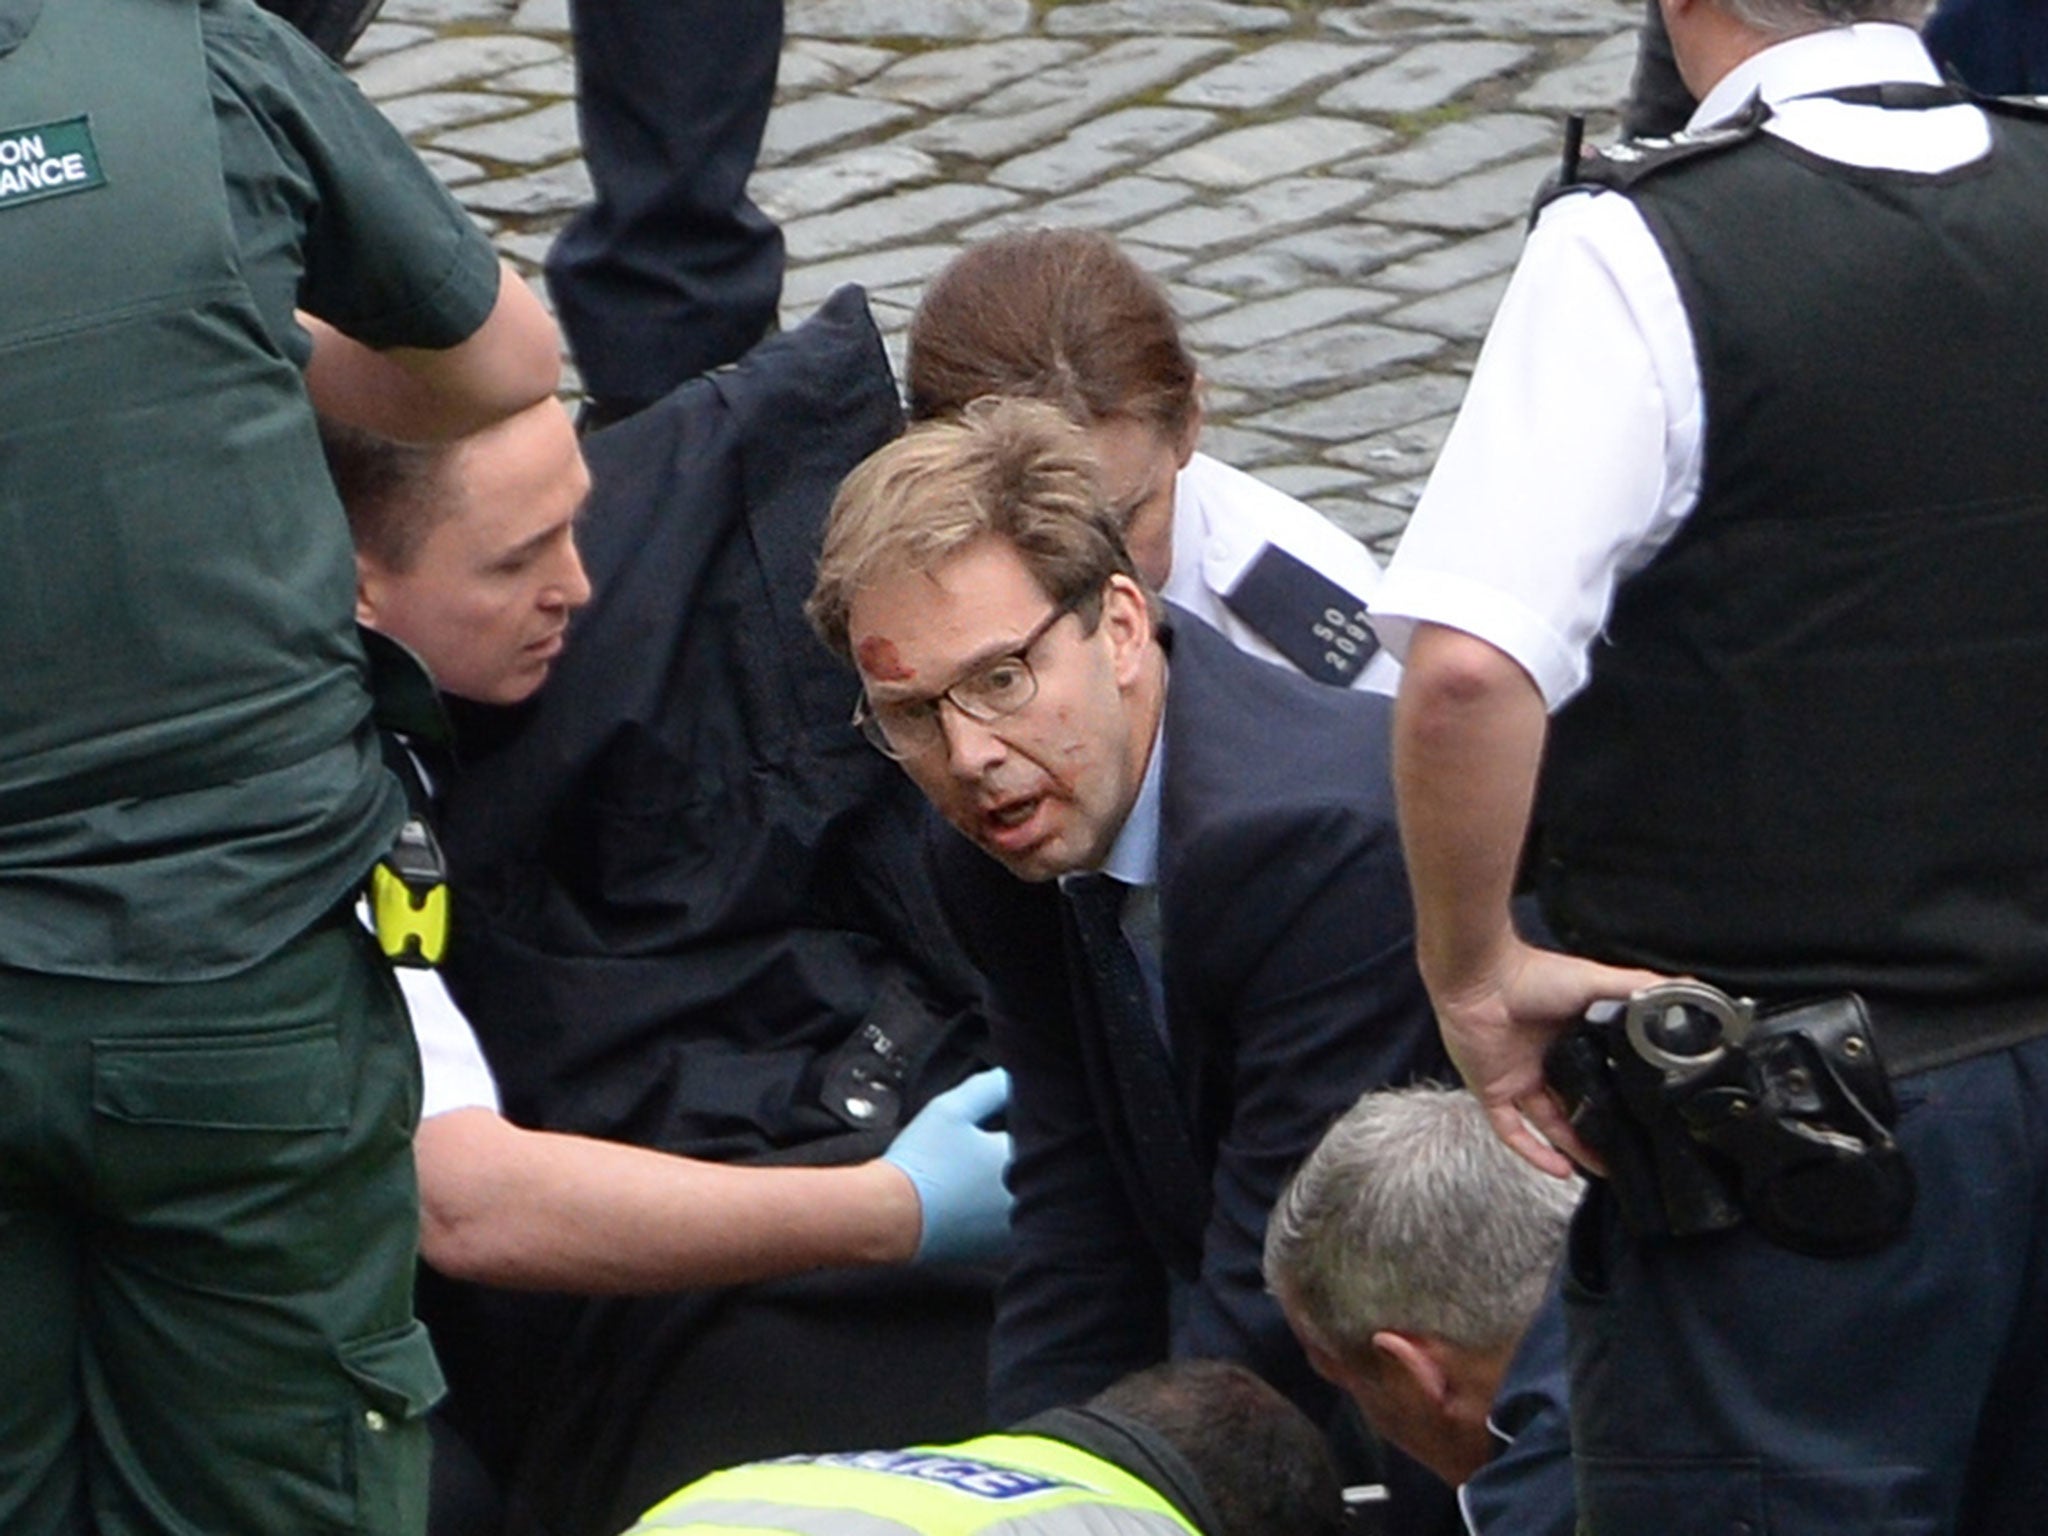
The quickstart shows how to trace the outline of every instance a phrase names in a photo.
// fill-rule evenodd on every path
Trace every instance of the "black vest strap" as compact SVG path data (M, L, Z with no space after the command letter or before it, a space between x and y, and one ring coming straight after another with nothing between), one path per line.
M1937 85L1920 82L1883 82L1809 93L1793 99L1825 99L1892 110L1928 110L1968 104L2004 116L2033 121L2048 121L2048 98L2033 96L1993 96L1976 93L1959 81L1951 80Z
M1723 123L1666 137L1625 139L1587 156L1577 153L1583 118L1568 123L1564 167L1547 177L1536 195L1529 219L1531 226L1547 204L1573 191L1627 190L1660 171L1706 155L1729 149L1753 136L1773 114L1760 97L1753 97L1743 112ZM1955 82L1941 84L1895 81L1817 91L1790 100L1824 99L1891 110L1927 110L1971 104L2002 116L2048 122L2048 97L1984 97Z
M1888 81L1807 93L1788 99L1801 100L1825 99L1852 105L1868 106L1889 110L1929 110L1971 103L1972 97L1965 91L1952 85Z
M1529 222L1531 227L1547 204L1569 193L1607 190L1626 192L1654 174L1699 158L1732 149L1754 137L1771 115L1771 109L1759 98L1753 98L1742 112L1719 124L1667 137L1623 140L1587 156L1579 156L1570 161L1571 173L1553 172L1540 187L1533 202Z
M1013 1427L1009 1433L1038 1436L1070 1444L1124 1470L1154 1489L1206 1536L1214 1536L1222 1527L1196 1471L1162 1433L1124 1413L1088 1405L1072 1405L1046 1410Z

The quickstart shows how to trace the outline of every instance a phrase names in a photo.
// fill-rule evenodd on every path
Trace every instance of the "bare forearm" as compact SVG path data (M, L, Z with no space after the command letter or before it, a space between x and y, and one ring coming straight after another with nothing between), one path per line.
M1508 904L1526 834L1547 726L1545 704L1532 679L1512 659L1486 643L1457 631L1424 625L1411 645L1396 717L1395 773L1404 844L1415 894L1419 963L1450 1055L1504 1140L1541 1169L1563 1176L1571 1171L1559 1148L1595 1167L1546 1085L1544 1048L1598 998L1623 996L1657 977L1531 948L1515 934Z
M499 297L491 314L470 338L444 351L400 347L381 352L359 343L314 316L299 316L315 345L305 378L314 405L322 414L385 437L408 442L441 442L476 432L539 402L555 391L560 381L559 338L553 322L523 279L501 265Z
M1497 971L1513 939L1509 908L1515 874L1528 827L1547 720L1543 699L1528 674L1502 652L1462 632L1423 624L1411 644L1396 715L1394 764L1403 844L1415 897L1419 964L1433 999L1456 996Z
M522 1129L483 1109L438 1115L420 1127L418 1149L422 1203L422 1254L431 1265L456 1277L509 1287L626 1294L743 1283L825 1267L908 1262L917 1248L921 1221L916 1191L900 1170L880 1162L832 1168L749 1168L702 1162L633 1146Z

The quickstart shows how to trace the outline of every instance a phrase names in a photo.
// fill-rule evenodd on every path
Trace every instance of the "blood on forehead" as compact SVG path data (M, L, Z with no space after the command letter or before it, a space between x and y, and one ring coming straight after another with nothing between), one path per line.
M915 676L914 669L904 665L896 644L885 637L871 636L859 643L856 653L857 664L864 676L880 682L907 682Z

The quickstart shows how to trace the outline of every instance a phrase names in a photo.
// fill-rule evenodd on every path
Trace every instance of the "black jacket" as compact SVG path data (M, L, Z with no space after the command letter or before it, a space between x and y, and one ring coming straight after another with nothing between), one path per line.
M945 935L917 854L917 791L848 725L857 684L810 632L802 615L829 500L840 478L901 425L893 378L861 293L844 289L804 324L586 443L595 484L580 536L595 593L539 698L520 709L459 711L460 764L444 785L442 825L457 902L450 985L478 1031L512 1120L726 1159L841 1160L867 1154L919 1103L963 1076L983 1037L972 978Z
M841 476L900 425L894 380L859 291L845 290L809 321L586 443L595 484L580 537L596 594L538 699L516 710L456 710L460 761L439 774L457 910L449 980L480 1036L514 1121L731 1160L846 1161L869 1155L926 1098L965 1075L985 1046L977 984L940 921L918 849L918 792L848 724L856 684L806 628L801 613L829 500ZM454 1391L440 1416L504 1486L510 1531L586 1536L622 1528L653 1496L717 1464L853 1439L959 1438L978 1431L987 1277L918 1271L820 1274L765 1285L652 1297L572 1299L496 1292L424 1276L422 1299ZM842 1362L886 1342L892 1373L855 1391L827 1366L813 1396L786 1387L814 1375L821 1338Z

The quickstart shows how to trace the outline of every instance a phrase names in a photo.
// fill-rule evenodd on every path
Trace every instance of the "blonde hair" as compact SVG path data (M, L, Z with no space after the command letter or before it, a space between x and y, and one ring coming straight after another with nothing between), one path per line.
M902 572L931 570L979 538L993 535L1012 546L1048 596L1057 602L1081 602L1118 573L1137 579L1114 513L1104 505L1094 456L1083 433L1057 408L1030 400L989 398L973 402L956 417L919 424L869 457L842 482L829 514L817 575L805 612L822 640L843 659L849 658L848 626L853 597L865 587Z

